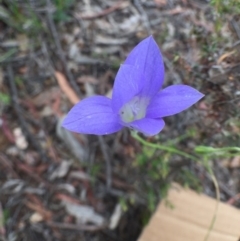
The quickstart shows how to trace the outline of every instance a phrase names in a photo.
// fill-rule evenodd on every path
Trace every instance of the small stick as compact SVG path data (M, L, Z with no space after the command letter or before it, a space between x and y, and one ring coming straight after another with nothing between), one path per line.
M114 5L108 8L103 10L102 12L91 15L83 15L77 14L74 16L78 19L90 20L105 16L106 15L107 15L121 8L123 4L123 3L127 3L122 1L119 1Z
M84 224L79 225L67 223L53 222L47 222L47 223L50 227L64 229L74 230L83 231L89 231L93 232L101 230L106 228L108 226L104 225L100 226L88 225L82 225Z
M230 22L238 37L240 40L240 30L239 26L234 19L232 20L230 21L232 22Z
M14 77L13 70L11 65L7 65L7 70L9 82L11 96L12 98L13 106L17 115L22 129L25 134L26 134L27 138L31 144L36 150L40 155L41 159L45 162L50 160L48 158L45 154L39 144L29 130L27 126L27 124L24 118L23 117L21 108L19 104L17 88L16 87Z
M173 76L174 80L175 78L175 83L173 84L177 84L182 83L182 81L178 73L175 71L173 66L169 59L165 56L163 56L164 62L167 67L170 71Z
M112 173L111 162L108 152L106 144L102 136L98 136L98 139L100 143L101 150L103 154L106 164L106 182L107 190L111 189L112 181L111 175Z
M53 20L52 17L51 11L47 11L47 17L49 25L50 30L52 34L55 44L57 48L57 54L60 59L62 63L66 74L69 81L73 88L80 97L82 93L81 92L73 77L72 73L70 71L67 66L67 62L63 51L61 46L60 39L60 38ZM50 0L46 0L46 2L49 10L51 8L51 4Z
M4 241L5 241L5 237L4 236L6 235L6 231L4 225L4 218L2 208L1 201L0 204L0 241L2 236L3 240Z
M134 0L134 4L137 8L139 12L141 15L142 20L143 24L145 27L148 33L148 35L151 35L152 34L152 30L150 26L150 24L148 16L141 4L139 0Z
M34 174L33 170L24 164L19 164L15 166L21 171L27 174L28 175L37 182L45 185L45 187L49 188L47 189L52 189L52 185L40 177L35 173Z
M0 153L0 162L4 163L2 164L4 165L9 169L13 177L13 178L18 179L19 179L19 176L18 175L13 169L10 161L8 160L7 159L5 155Z
M228 204L233 205L239 200L240 200L240 193L238 193L238 194L230 198L227 202Z

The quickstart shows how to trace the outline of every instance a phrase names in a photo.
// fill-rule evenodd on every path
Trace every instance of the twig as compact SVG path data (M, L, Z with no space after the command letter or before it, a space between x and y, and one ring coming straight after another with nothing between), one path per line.
M21 196L20 192L19 194L15 195L11 198L8 199L8 201L7 205L10 207L17 205L16 206L13 210L14 210L12 214L11 215L11 219L9 219L7 227L8 229L8 233L12 233L13 229L14 231L17 230L13 228L17 227L14 225L17 223L17 219L22 211L23 209L23 200L25 199L21 198L19 200L19 196L20 198ZM14 199L15 203L13 205L13 201Z
M73 88L80 97L82 94L74 79L72 74L68 68L67 66L67 62L62 49L59 36L55 25L52 16L51 11L47 11L47 16L49 27L53 37L55 44L57 48L57 52L58 56L60 59L64 68L66 75L71 84ZM51 8L51 4L50 0L46 0L47 6L49 8Z
M111 178L112 173L111 162L108 152L106 144L102 136L98 136L98 139L100 143L101 150L103 154L106 164L106 183L107 189L108 191L111 187L112 183L112 176Z
M4 116L1 117L1 123L2 121L1 125L3 132L3 133L6 137L11 143L15 143L15 138L9 128L7 124Z
M24 118L23 117L21 108L19 104L17 88L16 88L13 71L11 64L7 66L8 80L9 78L10 91L14 108L19 120L21 127L27 138L31 144L36 150L40 155L40 156L44 162L49 161L48 157L46 155L43 151L39 144L36 140L32 134L29 130L27 126L27 124Z
M17 168L28 175L37 182L46 185L44 186L50 189L52 189L52 185L40 177L35 172L34 174L34 170L33 170L26 165L24 164L20 164L16 165Z
M181 79L178 73L175 71L173 66L169 59L165 56L163 56L164 62L165 63L167 67L170 71L174 78L176 82L173 84L178 84L182 83Z
M4 239L4 235L5 237L6 231L4 225L4 220L2 208L1 201L0 204L0 240L2 236Z
M9 169L12 174L13 178L18 179L19 177L17 173L13 170L11 163L7 159L5 155L0 153L0 161L2 161L5 166Z
M54 75L55 73L55 68L53 67L54 65L50 57L49 50L47 45L43 38L41 38L42 45L41 46L41 50L47 62L46 63L46 64L48 67L51 75Z
M51 219L53 215L51 211L47 210L44 206L40 204L40 205L35 203L31 201L30 203L30 201L26 201L25 204L28 208L37 212L43 216L46 220L50 220Z
M84 224L79 225L67 223L53 222L47 222L47 224L51 227L55 228L66 229L78 231L89 231L93 232L101 230L106 228L108 226L104 225L100 226L88 225L82 225Z
M228 204L233 205L238 201L240 200L240 193L238 193L238 194L230 198L227 202Z
M123 198L123 197L128 200L133 200L138 203L141 204L146 205L147 201L143 198L134 193L128 193L121 191L120 190L111 188L107 192L116 197L120 197Z
M240 40L240 30L239 26L233 18L230 22L238 37Z
M146 13L141 4L139 0L134 0L134 4L138 10L141 16L143 25L144 25L148 33L148 35L151 35L152 34L152 30L150 24L147 13Z
M112 187L118 188L122 190L134 191L136 189L131 185L126 183L118 179L114 178L112 178ZM106 181L106 177L103 173L99 173L98 176L99 179L102 180Z
M107 15L123 7L122 6L122 5L127 2L125 2L121 0L119 1L114 5L108 8L103 10L102 12L91 15L85 15L75 14L75 17L78 19L90 20L105 16L106 15Z

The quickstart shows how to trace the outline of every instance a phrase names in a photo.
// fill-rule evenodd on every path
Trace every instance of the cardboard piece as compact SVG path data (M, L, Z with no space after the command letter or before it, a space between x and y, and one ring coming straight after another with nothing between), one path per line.
M216 200L202 194L198 194L195 192L188 189L184 189L179 186L174 184L169 192L167 200L174 206L172 209L163 201L158 207L155 213L149 223L144 230L138 241L203 241L209 229L215 210L216 204ZM208 241L240 241L240 210L237 209L227 204L220 203L214 227L209 236Z

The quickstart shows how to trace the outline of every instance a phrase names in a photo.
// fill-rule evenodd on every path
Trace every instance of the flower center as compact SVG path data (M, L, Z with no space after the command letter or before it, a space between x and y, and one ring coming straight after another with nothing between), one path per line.
M146 110L149 103L149 101L148 99L143 97L136 96L132 99L121 108L120 111L121 120L126 123L130 123L130 122L144 118L146 114Z

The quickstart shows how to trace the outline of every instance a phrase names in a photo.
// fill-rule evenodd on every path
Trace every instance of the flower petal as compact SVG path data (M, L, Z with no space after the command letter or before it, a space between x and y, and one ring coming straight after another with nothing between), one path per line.
M122 127L118 121L118 116L112 112L111 104L111 100L105 97L101 96L96 96L88 98L81 101L74 106L70 111L63 122L62 126L67 129L74 132L85 134L90 134L101 135L110 134L119 131Z
M140 92L143 86L141 81L137 81L141 78L139 71L133 66L122 64L116 76L113 89L112 100L112 106L114 113L118 113L121 107L129 101L136 95Z
M131 65L135 66L140 74L141 78L137 79L136 81L143 82L142 94L148 96L153 96L158 93L163 83L164 79L164 65L162 56L158 46L152 36L150 36L142 41L131 51L126 60L123 64Z
M164 123L163 119L157 119L143 118L145 119L138 120L133 122L129 124L130 127L137 130L137 131L141 132L146 135L151 136L158 134L163 128L165 125L165 121Z
M157 94L152 100L147 109L147 114L145 115L149 118L159 118L176 114L188 108L194 104L201 99L204 95L195 89L189 86L185 85L173 85L164 89Z

